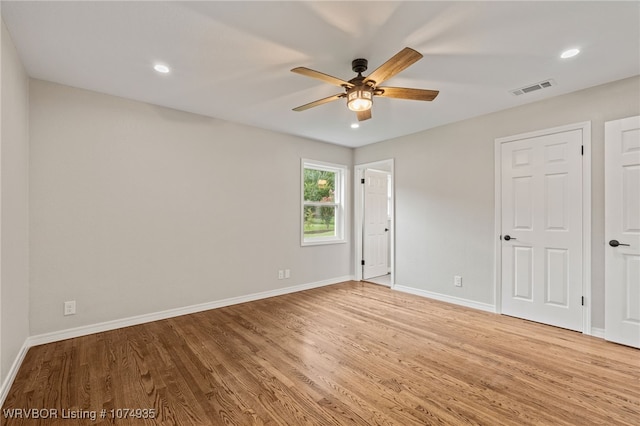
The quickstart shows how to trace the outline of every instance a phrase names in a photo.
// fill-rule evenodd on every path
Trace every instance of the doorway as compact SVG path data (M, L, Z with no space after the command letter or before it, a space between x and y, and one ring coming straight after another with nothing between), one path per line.
M504 314L590 334L590 123L586 122L509 137L496 140L495 164L496 172L496 304L498 311Z
M366 280L391 287L395 284L394 255L395 251L394 242L394 164L393 159L355 165L354 194L354 218L356 249L355 264L356 280Z

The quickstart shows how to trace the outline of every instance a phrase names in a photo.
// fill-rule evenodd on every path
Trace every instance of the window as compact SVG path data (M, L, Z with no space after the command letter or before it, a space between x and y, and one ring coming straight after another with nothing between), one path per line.
M344 166L331 164L308 160L302 160L302 245L311 245L337 243L345 242L344 235L344 193L346 169Z

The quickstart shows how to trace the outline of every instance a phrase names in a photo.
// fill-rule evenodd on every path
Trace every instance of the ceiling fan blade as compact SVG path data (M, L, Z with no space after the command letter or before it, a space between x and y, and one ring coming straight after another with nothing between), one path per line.
M344 93L340 93L332 96L314 101L304 105L299 106L295 108L293 108L293 111L302 111L333 101L344 97L345 95Z
M358 111L357 113L357 117L358 121L362 121L370 119L372 117L371 110L372 109L367 109L369 110L362 111Z
M411 48L406 47L375 70L365 79L365 82L373 81L375 85L379 85L384 81L392 77L408 67L423 57L423 55Z
M327 83L335 85L341 87L353 87L353 84L338 78L304 67L298 67L291 70L291 71L305 76L318 79Z
M378 87L376 90L376 94L377 96L401 99L417 100L424 101L430 101L434 100L439 93L439 91L435 90L415 89L411 88L389 87ZM378 94L378 90L382 91L382 93Z

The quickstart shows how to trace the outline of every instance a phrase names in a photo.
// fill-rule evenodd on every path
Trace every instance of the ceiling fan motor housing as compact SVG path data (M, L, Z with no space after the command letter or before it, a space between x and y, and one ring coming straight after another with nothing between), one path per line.
M352 70L357 73L360 74L366 71L368 67L368 59L359 58L358 59L354 59L352 62Z

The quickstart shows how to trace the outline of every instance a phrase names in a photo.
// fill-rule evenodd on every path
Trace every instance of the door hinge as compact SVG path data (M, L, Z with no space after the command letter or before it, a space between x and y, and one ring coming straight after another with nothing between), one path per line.
M581 304L583 307L585 303L584 302L584 296L582 296L581 299Z
M364 266L365 264L365 260L361 260L361 265Z
M581 148L581 155L584 155L584 145L582 145Z
M361 184L365 184L365 180L363 177L361 180Z

